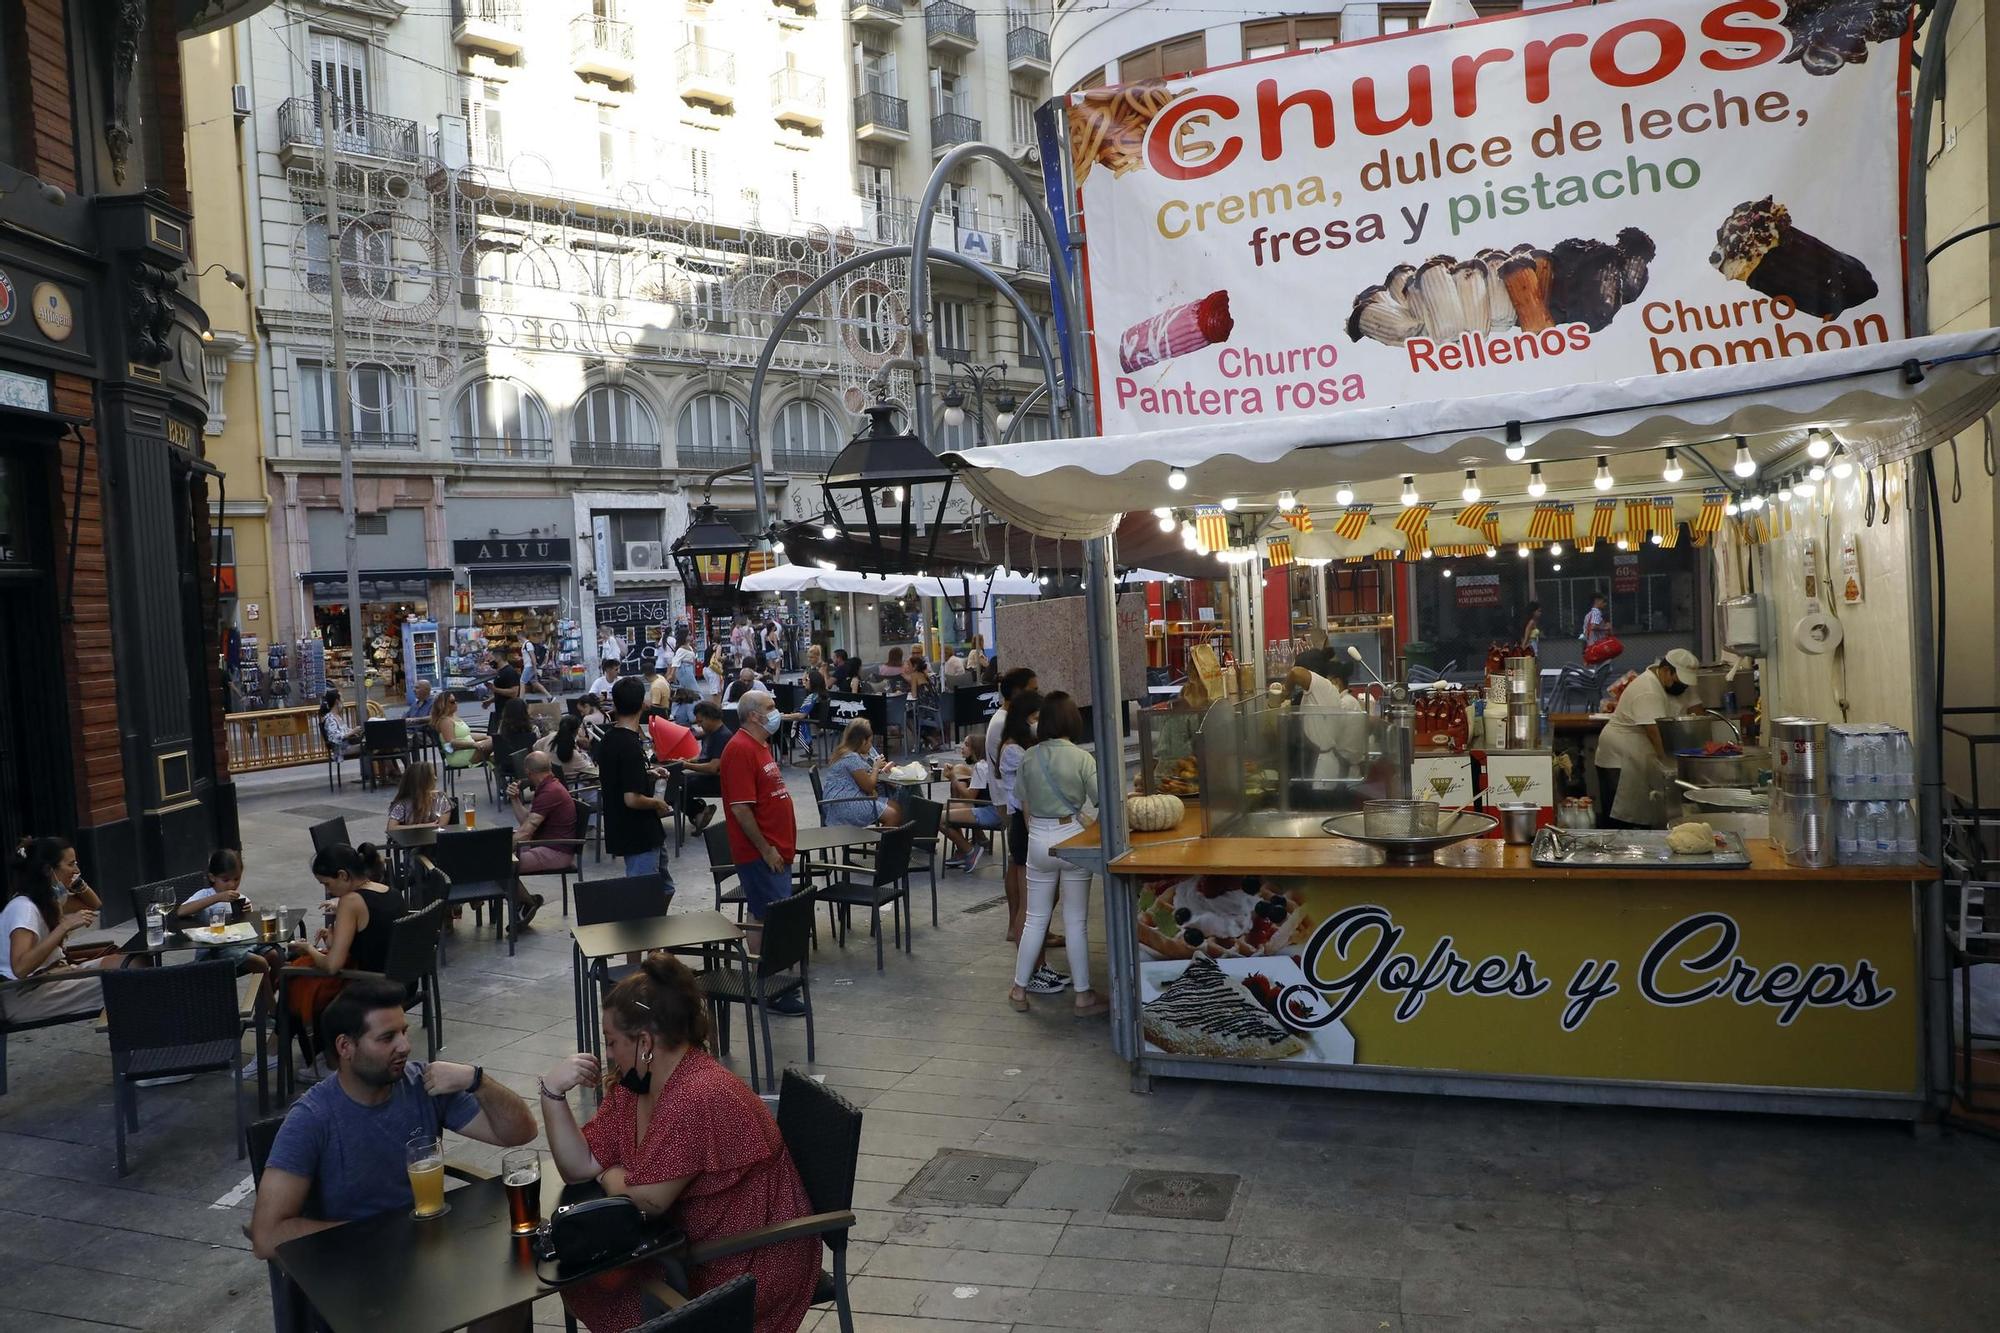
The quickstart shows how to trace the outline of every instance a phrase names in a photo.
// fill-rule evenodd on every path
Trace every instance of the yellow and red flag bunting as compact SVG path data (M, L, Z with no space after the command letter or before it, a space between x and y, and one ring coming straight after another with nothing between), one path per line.
M1690 522L1690 531L1695 547L1706 547L1713 534L1721 529L1724 520L1727 494L1724 490L1713 489L1703 491L1700 510Z
M1589 528L1579 542L1581 549L1589 552L1598 542L1612 539L1618 501L1614 499L1597 499L1595 503Z
M1671 548L1678 546L1680 524L1675 514L1673 496L1656 496L1652 502L1652 516L1650 527L1660 536L1662 547Z
M1293 562L1293 553L1291 541L1286 537L1274 537L1267 540L1267 563L1272 567L1283 567Z
M1526 536L1530 542L1540 544L1573 538L1573 506L1557 501L1545 501L1534 506Z
M1645 533L1654 527L1654 515L1653 502L1649 499L1628 499L1625 503L1625 532L1635 540L1643 541Z
M1372 509L1372 505L1360 504L1349 506L1342 512L1335 525L1335 535L1343 541L1357 540L1367 526Z
M1470 504L1458 513L1456 520L1460 526L1485 535L1490 543L1493 539L1493 531L1497 526L1495 502L1481 501Z
M1196 509L1194 519L1199 543L1212 553L1227 549L1229 545L1228 520L1226 512L1219 507L1205 506Z
M1309 511L1302 509L1280 514L1282 519L1298 531L1302 533L1310 533L1314 531L1313 517Z
M746 573L757 573L775 567L776 559L772 552L761 550L753 550L748 552L746 564Z
M1428 521L1435 502L1420 502L1401 511L1394 522L1394 526L1405 535L1408 543L1407 550L1416 555L1429 546Z

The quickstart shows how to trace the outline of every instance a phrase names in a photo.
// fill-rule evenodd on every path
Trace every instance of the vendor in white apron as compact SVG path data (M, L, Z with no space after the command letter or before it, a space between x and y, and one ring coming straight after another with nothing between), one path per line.
M1672 649L1657 662L1644 669L1623 689L1616 709L1599 737L1595 760L1600 794L1599 823L1601 827L1664 828L1669 811L1667 797L1672 785L1667 756L1656 724L1659 719L1699 709L1699 703L1682 703L1699 662L1687 649Z
M1366 763L1368 738L1365 706L1346 689L1351 670L1350 660L1317 649L1301 653L1288 675L1288 683L1296 693L1296 706L1301 712L1301 730L1308 750L1312 777L1318 781L1359 775Z

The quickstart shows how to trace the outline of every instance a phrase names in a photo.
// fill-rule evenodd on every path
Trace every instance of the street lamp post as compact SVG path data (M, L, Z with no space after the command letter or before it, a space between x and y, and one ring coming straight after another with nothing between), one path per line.
M982 367L954 358L947 358L947 364L954 372L953 381L942 396L944 425L955 429L963 425L966 418L964 407L965 397L958 386L960 376L969 384L973 400L974 445L981 448L987 443L985 399L989 387L997 386L1007 371L1005 363ZM1002 392L995 395L1003 419L996 424L999 434L1003 436L1012 420L1013 400L1011 395Z

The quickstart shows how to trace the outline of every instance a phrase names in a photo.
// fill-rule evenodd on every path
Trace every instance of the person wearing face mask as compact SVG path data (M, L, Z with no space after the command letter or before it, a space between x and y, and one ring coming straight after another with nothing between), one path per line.
M1301 732L1308 750L1312 778L1323 780L1343 778L1358 770L1367 758L1367 717L1364 705L1346 690L1351 673L1351 660L1320 649L1310 649L1299 654L1288 676L1293 706L1300 710Z
M1667 755L1656 721L1700 708L1684 704L1689 682L1700 663L1692 652L1677 647L1642 671L1625 687L1616 708L1599 737L1595 761L1600 793L1600 826L1611 828L1663 828L1667 811L1663 798L1670 787Z
M629 1197L648 1218L668 1213L693 1245L809 1216L813 1209L773 1118L761 1099L705 1050L710 1020L699 984L683 963L655 954L607 995L603 1004L604 1062L585 1052L566 1057L540 1081L541 1107L550 1151L565 1182L597 1181L608 1195ZM809 1236L696 1266L689 1271L691 1294L697 1295L748 1272L756 1286L755 1333L794 1333L806 1316L820 1269L821 1238ZM643 1318L642 1291L665 1276L660 1265L638 1265L565 1287L562 1297L569 1312L595 1333L631 1328ZM601 1071L612 1079L595 1116L580 1126L566 1099L572 1089L599 1082Z

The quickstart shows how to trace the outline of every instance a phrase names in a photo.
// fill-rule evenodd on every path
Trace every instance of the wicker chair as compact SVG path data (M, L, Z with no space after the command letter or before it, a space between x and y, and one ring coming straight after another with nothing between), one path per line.
M755 1326L755 1277L746 1273L683 1303L665 1313L635 1327L631 1333L751 1333Z
M405 1010L422 1012L427 1044L427 1060L435 1061L444 1043L442 1006L439 982L439 944L447 904L441 900L398 918L392 925L382 973L406 988Z
M237 1071L241 1058L241 1020L237 1001L234 962L219 960L168 967L105 970L101 979L112 1064L114 1121L118 1175L128 1175L126 1136L138 1129L136 1086L137 1080L219 1072L227 1077L234 1115L238 1159L245 1155L245 1119Z
M910 893L908 880L914 830L910 825L883 830L876 848L876 857L871 877L865 880L849 875L833 878L817 891L821 901L846 907L867 907L871 912L871 930L875 937L878 971L884 970L884 949L879 915L884 906L892 906L898 946L912 953L911 931L905 927L904 912ZM846 932L844 919L838 940L845 947Z
M443 874L450 882L444 898L453 905L472 903L476 910L491 905L496 933L505 932L510 956L515 952L515 932L512 928L514 872L511 829L501 827L442 832L423 859L430 868Z
M900 798L900 804L914 834L912 842L912 860L927 871L929 878L934 929L939 926L938 891L937 874L944 806L912 792Z
M816 893L808 890L769 905L764 916L761 949L749 980L736 968L712 968L697 975L712 1014L718 1017L719 1046L724 1055L728 1053L729 1030L727 1004L743 1004L746 1009L746 1024L753 1018L761 1030L766 1081L776 1083L767 1002L795 991L801 995L805 1008L808 1064L815 1060L814 1022L808 975L811 927ZM755 1059L754 1033L751 1058Z
M309 833L313 848L316 854L331 846L340 845L352 845L345 817L338 817L310 826Z

